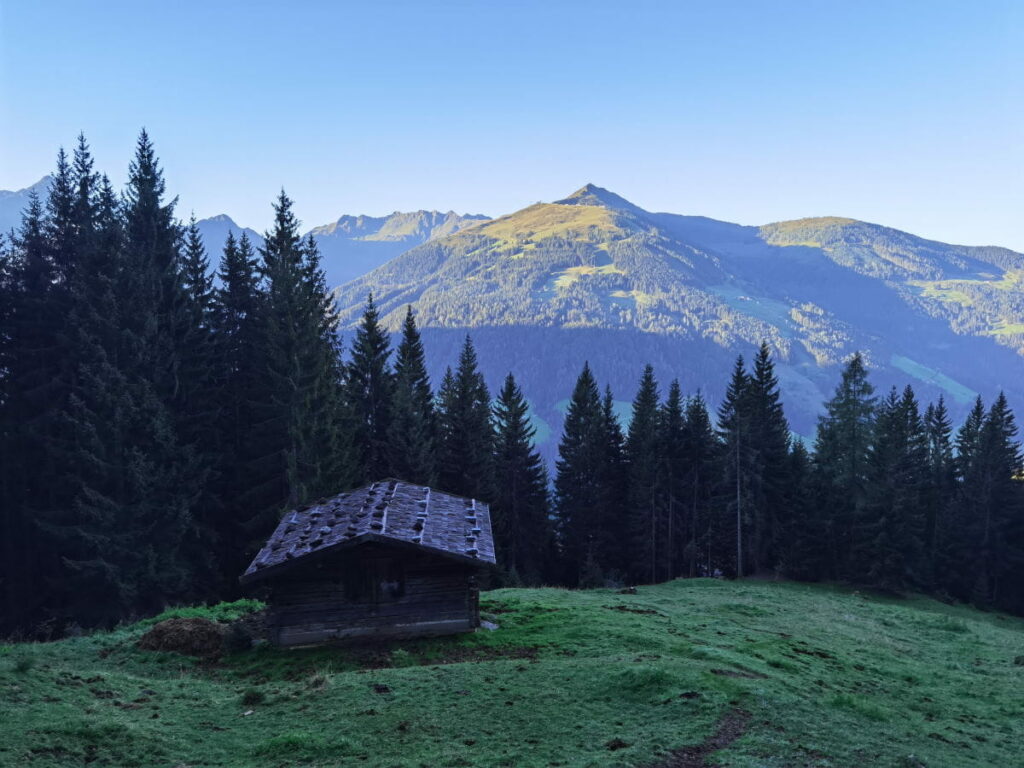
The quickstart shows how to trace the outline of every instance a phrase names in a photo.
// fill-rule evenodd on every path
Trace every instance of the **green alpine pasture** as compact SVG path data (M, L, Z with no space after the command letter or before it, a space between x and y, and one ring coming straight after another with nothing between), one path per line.
M399 768L597 766L666 766L673 750L677 765L766 766L1019 766L1024 730L1024 620L926 600L887 598L827 587L765 582L734 583L700 579L639 588L636 595L609 590L507 589L483 594L482 611L500 628L455 638L358 648L282 651L260 647L211 662L135 648L152 620L105 633L47 644L12 644L0 649L0 765L24 767L374 766ZM245 602L207 609L182 609L172 614L229 620L257 605Z

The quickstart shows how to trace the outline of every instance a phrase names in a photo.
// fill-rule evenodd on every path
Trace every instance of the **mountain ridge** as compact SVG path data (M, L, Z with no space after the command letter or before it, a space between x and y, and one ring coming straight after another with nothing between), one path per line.
M590 182L568 196L493 218L436 211L397 212L386 216L345 216L310 230L318 242L346 333L357 323L367 293L373 291L387 326L396 331L407 303L415 307L431 357L431 374L437 382L467 333L473 334L489 384L495 389L508 369L520 376L542 434L557 435L571 383L585 359L623 399L618 406L626 411L642 364L653 363L663 384L678 376L687 391L702 391L715 402L735 355L748 355L765 339L776 356L786 404L797 433L812 435L819 410L837 381L839 364L857 349L866 355L880 390L912 382L924 400L945 396L957 418L979 393L990 399L1002 388L1017 400L1024 396L1024 291L1024 255L1004 247L950 245L881 225L841 216L805 217L756 226L736 224L701 216L648 211ZM239 235L243 229L226 214L199 221L213 262L228 231ZM27 198L28 189L0 195L0 202ZM257 247L263 238L247 229Z
M414 246L488 220L487 215L419 210L411 212L396 211L385 216L343 215L333 222L308 228L302 236L312 234L321 250L322 262L330 285L337 286L356 278ZM238 224L226 212L196 220L214 269L229 232L238 238L244 230L255 248L263 244L263 236L256 231ZM0 233L5 234L20 226L22 212L28 204L30 193L35 192L45 201L52 176L47 175L34 184L19 190L0 190Z
M397 331L406 304L413 304L429 350L439 359L431 373L435 378L454 360L458 342L468 331L477 339L482 366L492 386L510 369L518 375L539 419L558 434L560 407L585 359L627 401L644 362L654 362L663 385L676 376L690 392L700 390L717 400L735 355L750 354L765 339L775 352L787 407L798 433L812 434L822 402L832 393L841 363L858 349L867 356L880 390L912 381L925 400L945 396L959 416L979 392L990 398L1002 387L1019 394L1024 346L1024 300L1015 286L1024 275L1024 255L1003 248L950 245L846 217L812 217L750 227L702 217L647 212L610 191L590 184L553 203L539 203L418 246L335 291L344 328L356 326L367 294L372 290L387 327ZM987 374L974 363L981 356L991 365Z

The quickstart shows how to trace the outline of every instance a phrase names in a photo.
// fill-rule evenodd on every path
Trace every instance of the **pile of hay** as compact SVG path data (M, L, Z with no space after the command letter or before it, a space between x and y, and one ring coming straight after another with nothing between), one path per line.
M138 643L139 648L145 650L175 652L181 654L207 658L217 658L222 652L227 628L223 625L205 618L172 618L156 624L142 636Z

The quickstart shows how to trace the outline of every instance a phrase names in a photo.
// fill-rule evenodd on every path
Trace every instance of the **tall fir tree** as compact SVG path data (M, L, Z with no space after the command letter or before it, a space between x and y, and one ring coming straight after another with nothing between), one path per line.
M79 252L79 235L75 213L75 205L78 198L73 167L65 152L62 148L58 153L57 166L50 185L45 206L46 214L44 221L45 236L54 270L55 282L64 289L52 295L51 300L56 308L60 303L66 310L68 297L67 288L76 268Z
M981 459L981 437L986 418L986 410L982 398L978 396L956 436L954 465L957 481L957 491L952 503L950 518L955 535L949 543L947 554L949 567L943 574L943 582L953 595L962 600L970 600L977 579L979 556L977 543L980 538L978 521L981 516L980 507L985 484L983 463Z
M684 561L684 545L687 540L686 535L687 508L684 484L686 459L685 452L686 420L685 405L679 381L674 379L670 385L668 394L659 414L658 439L659 443L658 476L659 498L664 530L664 545L661 549L658 566L661 578L670 579L679 575Z
M438 399L438 479L441 489L455 494L489 501L494 491L493 452L494 435L491 420L490 396L482 374L479 370L477 358L471 339L467 336L460 355L458 368L454 374L448 371L443 380Z
M182 544L193 528L192 508L201 493L205 473L200 459L181 434L180 414L187 412L191 387L183 378L183 364L190 341L190 308L182 278L180 244L181 232L174 218L175 200L165 201L165 181L151 139L144 129L139 136L122 207L123 226L122 255L116 290L122 336L116 364L132 389L142 435L137 447L145 457L136 470L130 501L120 508L131 521L132 536L137 539L139 559L131 563L129 574L142 571L137 580L130 575L141 604L157 604L182 594L190 585L192 573Z
M601 402L601 415L603 443L599 445L600 456L603 466L598 476L600 505L596 516L603 521L600 534L602 561L608 565L605 575L620 581L629 569L629 523L627 509L628 479L625 454L625 438L619 416L615 409L615 400L610 385L606 385Z
M79 264L99 245L96 239L99 213L98 198L101 188L104 183L102 177L94 169L94 163L89 146L84 135L80 133L73 157L74 198L71 213L78 252Z
M356 479L358 483L375 482L391 475L389 439L391 435L391 426L395 381L388 362L391 353L389 336L381 326L379 314L371 294L367 299L363 315L351 346L349 363L346 370L345 387L347 402L353 425L353 440L358 447Z
M542 458L534 447L535 429L530 423L528 404L511 372L506 378L493 409L496 434L494 459L495 491L491 507L496 547L499 561L512 580L532 585L541 584L552 575L553 539L549 514L548 479Z
M259 303L260 345L266 358L254 400L258 454L253 464L256 475L264 480L250 494L257 517L253 522L255 535L265 535L285 508L292 507L327 493L335 493L350 486L354 475L342 396L342 378L336 318L315 245L300 238L290 198L282 191L274 205L275 221L260 251L265 292Z
M50 563L43 581L47 613L55 617L71 617L87 625L108 625L129 614L141 610L145 600L136 581L146 567L145 556L151 544L139 529L152 512L145 494L165 492L158 484L149 485L148 471L170 429L167 413L142 378L137 358L120 359L126 348L120 305L124 288L123 224L116 196L107 178L100 179L95 211L94 247L87 250L73 285L72 325L76 347L81 351L74 387L63 416L70 446L67 476L74 489L74 504L64 512L48 516L44 524L49 547L61 554ZM168 476L161 466L151 478L157 481ZM165 599L175 592L173 584L166 584ZM176 548L179 539L168 542Z
M0 616L0 633L6 634L38 620L40 599L33 587L40 575L42 555L34 524L35 512L30 506L50 507L54 504L53 487L42 488L55 468L40 436L30 428L33 422L45 417L55 370L44 351L53 349L56 337L55 316L48 316L46 298L55 280L55 268L47 248L43 206L37 195L32 192L17 231L11 233L11 241L4 260L4 316L2 369L4 395L0 405L0 485L3 489L3 507L0 511L2 560L0 571L3 600Z
M214 482L218 499L215 550L226 596L236 593L236 579L257 543L255 539L263 524L262 515L252 515L261 502L254 490L262 486L258 400L266 391L266 372L269 363L262 340L264 295L261 287L258 261L248 236L243 232L238 240L229 231L218 270L219 283L214 290L211 305L214 351L218 360L216 417L218 457Z
M955 464L952 437L952 425L944 400L941 395L937 403L929 405L923 418L927 442L927 478L923 502L925 519L924 550L925 572L923 576L926 586L931 589L948 590L948 583L945 577L952 565L951 551L956 533L952 519L953 505L957 490Z
M435 457L436 419L433 396L427 371L425 353L410 304L403 323L402 338L396 352L394 371L394 393L387 445L390 465L393 475L415 483L430 485L435 482Z
M867 495L868 486L867 475L870 449L874 431L874 414L876 401L862 356L858 352L847 362L834 396L825 405L826 413L819 420L815 445L814 491L822 508L829 512L826 519L827 543L833 578L845 578L855 571L852 546L857 521L861 518Z
M750 521L747 551L752 572L766 572L775 568L779 558L778 539L789 510L788 499L790 456L789 452L790 432L781 401L781 395L769 346L763 341L755 358L746 393L746 412L748 424L749 467L747 473L746 514Z
M718 538L715 526L719 517L716 513L716 496L724 470L724 456L703 397L699 393L687 401L683 434L682 465L684 472L681 492L687 509L685 530L684 553L687 576L711 576L714 571L713 544Z
M814 496L813 477L813 460L801 439L794 439L791 443L787 476L789 482L786 499L787 513L779 522L780 537L778 541L779 567L782 573L791 578L807 581L814 581L825 577L828 567L826 531L821 510Z
M867 472L867 493L860 517L854 527L852 578L880 589L899 590L920 582L925 522L923 504L927 478L927 439L913 390L908 386L901 397L894 388L878 407Z
M627 561L630 578L655 584L659 579L659 559L664 559L662 548L667 546L659 483L660 443L659 394L652 367L648 364L644 369L632 407L632 415L624 446L624 454L628 488L627 505L628 544Z
M743 357L739 356L734 365L732 375L718 413L718 431L722 446L724 472L721 496L723 501L719 518L714 527L714 537L710 543L714 558L714 569L742 578L746 573L750 542L746 540L751 523L749 490L753 484L761 480L752 475L753 438L750 431L751 421L749 411L750 376L746 373Z
M605 535L608 521L604 519L605 504L602 472L607 470L606 448L608 435L599 389L589 367L586 363L576 382L569 403L559 447L555 485L559 533L569 582L579 582L588 563L591 571L607 567L613 555L608 550L609 543Z
M970 598L976 604L1018 610L1024 607L1021 603L1020 569L1024 566L1024 501L1021 483L1021 453L1014 416L1004 394L1000 393L986 415L978 437L977 453L968 491L975 495L975 515L966 532L970 538L974 565L974 578Z
M194 568L191 599L215 600L224 588L224 578L218 558L222 545L224 509L217 492L215 472L219 447L218 413L220 406L220 363L215 345L213 317L213 278L210 272L210 262L194 214L185 230L180 272L185 295L185 324L181 346L180 391L175 410L175 422L180 441L190 449L195 457L197 490L191 505L193 522L187 542L187 552Z
M6 392L0 403L0 437L4 459L0 482L5 489L4 538L11 542L12 550L5 552L5 613L10 623L23 626L44 617L49 601L42 586L48 575L45 570L56 554L54 538L47 529L48 522L73 503L68 475L70 456L61 415L73 387L76 366L81 353L73 341L73 284L89 233L78 225L92 226L76 216L79 188L76 168L61 149L45 205L33 193L5 264L5 310L7 321L4 333L2 369ZM87 173L81 182L89 209L93 204L95 177ZM83 140L74 154L76 162L91 163ZM0 618L0 629L8 622Z

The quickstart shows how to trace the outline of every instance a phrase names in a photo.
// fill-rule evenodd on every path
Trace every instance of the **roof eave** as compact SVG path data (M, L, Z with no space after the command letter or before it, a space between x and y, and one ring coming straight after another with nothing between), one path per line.
M368 543L379 543L403 549L413 550L476 568L497 568L496 561L454 553L450 551L372 532L368 532L334 544L252 572L246 571L239 579L239 583L244 586L273 577L290 570L300 564L314 563L333 553Z

